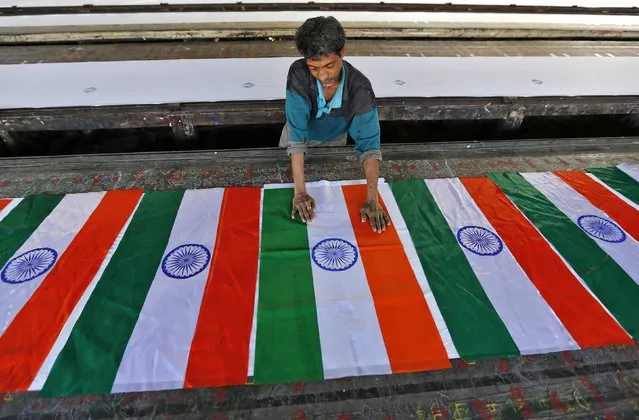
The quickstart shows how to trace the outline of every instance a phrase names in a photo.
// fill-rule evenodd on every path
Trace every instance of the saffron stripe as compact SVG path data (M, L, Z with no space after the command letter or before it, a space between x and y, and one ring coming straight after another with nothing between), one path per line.
M421 262L438 304L460 356L467 360L489 357L509 357L519 355L519 351L504 324L500 319L473 271L438 206L423 180L390 182L391 188L410 233Z
M405 254L397 232L393 225L388 226L383 234L375 233L367 223L361 223L360 209L367 196L367 185L352 185L343 187L344 196L374 302L392 370L396 373L450 368L450 361L434 320L415 275ZM383 199L379 201L384 206Z
M11 200L7 199L0 199L0 211L1 211L11 203Z
M543 237L497 186L487 178L462 178L461 182L510 250L520 265L581 348L621 344L632 344L634 341L583 286Z
M129 338L134 328L148 291L162 258L176 214L183 196L184 191L153 191L145 193L124 237L84 309L63 349L60 353L41 392L41 396L100 394L110 391Z
M639 338L639 309L636 304L639 300L639 287L627 273L583 231L567 216L563 213L540 191L535 188L520 174L491 174L490 177L535 226L585 282L592 291L612 314L626 331L635 339Z
M99 268L105 256L139 200L142 191L115 191L107 193L48 275L0 338L0 389L8 391L26 391L30 386L68 317Z
M230 188L225 191L211 268L201 305L197 324L191 346L184 384L185 388L206 387L245 384L248 372L249 344L253 320L259 251L259 221L261 194L260 188Z

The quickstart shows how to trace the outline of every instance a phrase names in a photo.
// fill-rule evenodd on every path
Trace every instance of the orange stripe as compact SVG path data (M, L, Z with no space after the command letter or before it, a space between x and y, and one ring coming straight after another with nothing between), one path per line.
M12 200L4 199L0 199L0 211L2 211L11 201Z
M594 205L602 210L618 223L623 229L635 239L639 241L639 211L629 204L620 198L614 193L593 179L586 173L579 171L562 172L555 172L555 174L579 193L590 201Z
M572 273L545 239L508 198L493 182L485 178L463 178L461 181L475 202L503 240L517 261L543 297L549 304L580 347L595 347L616 344L632 344L633 340L584 287Z
M188 388L245 384L247 379L250 337L252 325L259 255L259 223L261 192L259 188L228 188L224 195L215 248L208 280L204 293L194 337L191 345L184 386Z
M142 191L113 191L106 194L62 256L0 338L0 391L26 391L31 384L68 318L86 289L93 279L118 235L126 223L142 195Z
M383 234L373 232L369 223L361 223L360 209L367 196L367 187L363 185L343 186L344 195L373 300L393 373L442 369L452 367L436 325L396 230L393 225L389 226Z

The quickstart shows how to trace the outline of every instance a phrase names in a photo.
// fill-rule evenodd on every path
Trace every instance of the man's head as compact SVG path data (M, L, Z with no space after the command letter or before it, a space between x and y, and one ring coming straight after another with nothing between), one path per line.
M340 23L333 17L317 17L306 20L304 24L297 30L295 37L296 46L299 52L304 58L309 69L312 75L319 80L324 87L331 87L335 85L339 82L342 66L342 61L344 53L345 37L344 31Z

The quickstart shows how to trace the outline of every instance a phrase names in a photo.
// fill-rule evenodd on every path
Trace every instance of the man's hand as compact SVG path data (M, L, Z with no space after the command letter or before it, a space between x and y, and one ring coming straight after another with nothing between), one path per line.
M373 231L380 233L384 231L391 223L390 219L378 201L378 188L379 168L380 164L378 159L370 158L363 162L364 169L367 181L367 198L361 209L361 221L364 222L369 219Z
M377 200L373 199L368 199L364 204L361 209L361 221L366 223L366 220L370 220L371 228L376 232L381 233L391 224L391 220Z
M312 221L315 215L315 200L309 195L305 192L296 192L293 199L292 205L292 209L291 218L295 220L296 213L299 213L301 219L304 223Z

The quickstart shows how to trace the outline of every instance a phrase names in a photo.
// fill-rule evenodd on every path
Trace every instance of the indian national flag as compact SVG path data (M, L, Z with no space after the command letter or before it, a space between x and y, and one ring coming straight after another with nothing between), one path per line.
M633 344L639 332L639 166L625 165L616 168L550 173L500 174L477 178L380 182L380 200L393 221L382 235L360 221L359 210L366 196L365 182L310 182L307 190L317 201L317 218L308 224L290 220L291 186L170 191L117 191L65 195L42 195L0 200L0 391L42 390L43 395L85 394L295 381L445 369L453 358L473 359L543 353L615 344Z
M5 266L0 273L0 388L4 390L43 390L44 395L62 395L164 389L246 382L249 346L253 316L259 241L260 189L238 188L183 191L118 191L61 196L43 195L27 197L0 221L0 266Z
M366 198L367 188L365 184L316 183L308 187L308 193L316 199L317 211L316 219L308 224L290 223L290 206L293 196L292 188L266 188L264 192L258 303L256 313L256 336L254 365L249 373L257 382L290 381L300 379L319 379L372 374L383 374L445 368L450 366L449 354L457 355L411 242L410 234L402 222L388 185L380 185L381 199L391 213L394 223L382 234L374 233L369 225L361 222L360 209Z

